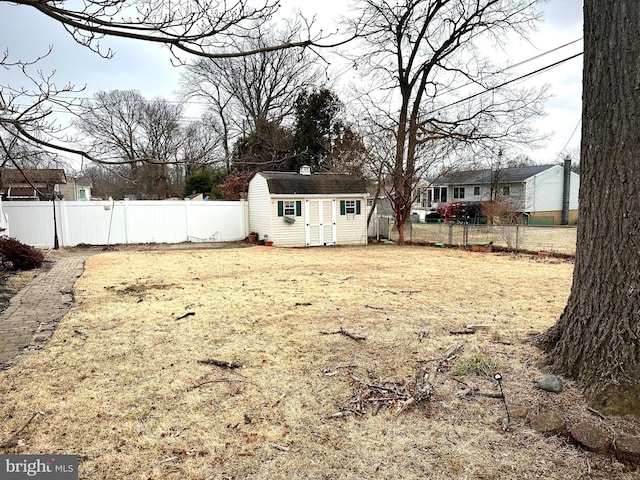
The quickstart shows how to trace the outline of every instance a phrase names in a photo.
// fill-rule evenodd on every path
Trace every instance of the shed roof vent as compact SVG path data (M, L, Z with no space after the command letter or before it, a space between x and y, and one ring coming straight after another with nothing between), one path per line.
M311 175L311 170L310 166L306 165L302 165L299 173L302 175Z

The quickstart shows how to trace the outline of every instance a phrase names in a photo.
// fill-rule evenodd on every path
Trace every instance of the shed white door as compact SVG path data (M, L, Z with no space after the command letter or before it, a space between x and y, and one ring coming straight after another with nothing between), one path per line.
M306 245L313 246L332 245L336 243L336 203L335 199L327 200L328 199L311 200L307 199L305 207Z

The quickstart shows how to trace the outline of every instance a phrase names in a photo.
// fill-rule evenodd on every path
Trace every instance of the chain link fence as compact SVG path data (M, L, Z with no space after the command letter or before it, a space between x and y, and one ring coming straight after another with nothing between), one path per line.
M493 245L517 251L547 252L571 255L575 255L576 239L577 230L575 226L547 226L525 225L478 225L462 223L409 223L405 224L405 241L420 244L436 244L462 246L476 243L487 243L492 242ZM390 220L391 225L389 238L395 242L398 238L398 231Z

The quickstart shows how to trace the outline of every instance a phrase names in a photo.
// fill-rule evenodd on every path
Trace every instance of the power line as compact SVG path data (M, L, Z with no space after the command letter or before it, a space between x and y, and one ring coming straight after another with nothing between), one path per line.
M583 55L583 51L579 53L571 56L541 68L515 78L504 82L500 84L486 89L482 91L432 110L431 113L434 113L467 101L495 90L524 79L538 74L556 67L566 62Z
M579 38L558 46L534 56L521 61L517 63L506 67L496 72L491 73L490 76L501 74L513 69L531 62L583 40ZM144 99L150 102L160 101L168 103L187 105L207 105L210 103L203 100L199 101L195 100L171 100L163 98L157 99ZM60 95L55 98L74 100L92 100L94 97L86 96L74 96ZM335 79L343 76L351 67L349 64L336 72ZM442 94L448 93L465 87L473 84L476 82L470 82L442 92ZM557 65L553 64L542 68L540 71ZM510 81L501 85L502 86L512 82ZM16 104L20 106L28 106L26 105ZM568 58L574 58L576 56ZM499 88L499 86L493 88ZM582 53L576 55L581 55ZM535 74L536 72L531 73Z
M564 152L571 141L576 132L577 132L578 128L581 124L582 119L579 119L577 123L567 141L561 150L558 156L560 158Z
M521 61L517 63L506 67L500 70L489 75L489 76L493 76L498 75L531 62L538 59L562 49L575 43L582 41L582 37L577 39L576 39L559 46L551 49L529 58ZM443 91L442 94L449 93L474 84L477 82L471 82Z

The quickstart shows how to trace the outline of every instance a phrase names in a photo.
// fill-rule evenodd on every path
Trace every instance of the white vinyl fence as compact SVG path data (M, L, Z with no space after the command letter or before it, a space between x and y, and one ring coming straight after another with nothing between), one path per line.
M55 201L56 228L60 246L128 244L153 243L212 242L239 241L248 236L248 210L246 201L88 201ZM40 248L52 247L54 243L54 211L53 202L14 201L1 203L8 218L8 235L26 244Z

